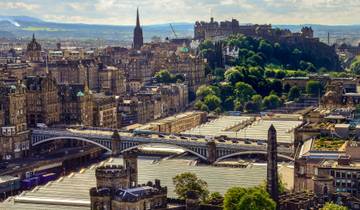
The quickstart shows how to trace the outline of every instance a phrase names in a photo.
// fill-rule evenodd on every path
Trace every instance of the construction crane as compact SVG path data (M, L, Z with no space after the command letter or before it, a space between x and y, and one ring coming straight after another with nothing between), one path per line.
M178 37L171 23L170 26L175 37L175 38L179 38Z

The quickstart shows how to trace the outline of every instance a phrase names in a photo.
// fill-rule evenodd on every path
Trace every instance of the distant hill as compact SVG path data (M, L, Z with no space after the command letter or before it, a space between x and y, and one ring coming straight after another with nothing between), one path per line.
M63 23L49 22L36 18L25 16L0 16L0 30L1 28L0 38L3 37L3 32L7 32L18 38L30 38L34 32L39 39L76 39L80 40L97 39L131 42L132 38L133 28L135 26L123 25L105 25L83 24L73 23L75 24ZM315 32L315 36L319 37L322 41L327 42L327 35L329 31L331 44L337 41L344 41L355 44L360 40L360 25L346 25L334 26L322 25L306 24L306 26L311 26ZM149 41L152 37L157 36L162 38L171 37L171 38L175 37L171 29L170 24L156 24L143 26L145 40ZM178 37L193 37L193 23L172 23L175 31ZM287 28L293 31L300 31L304 25L274 25L274 27Z
M0 16L0 28L4 31L10 32L18 38L30 37L34 32L39 39L82 39L80 40L93 39L117 40L128 41L132 40L133 26L98 25L90 24L74 24L50 22L43 21L39 19L21 16L22 17L15 16L11 17L5 16ZM148 25L143 27L145 40L149 40L154 36L159 36L162 38L171 37L175 36L171 29L170 24L161 24L157 25ZM191 37L193 34L193 25L188 23L174 23L173 26L178 36L183 37Z

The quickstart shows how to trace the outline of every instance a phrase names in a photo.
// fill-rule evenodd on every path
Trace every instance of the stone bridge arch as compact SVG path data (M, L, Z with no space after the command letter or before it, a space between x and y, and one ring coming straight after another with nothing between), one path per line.
M217 163L225 159L236 156L245 155L254 154L258 154L267 155L267 151L245 151L241 152L238 152L226 155L218 158L215 162L216 163ZM278 157L280 157L286 159L290 161L294 161L294 157L293 159L292 157L281 154L278 153Z
M121 150L120 152L123 153L134 149L138 149L142 147L151 146L169 146L175 148L181 149L192 154L205 161L208 161L208 158L206 156L192 150L192 149L182 146L174 144L164 143L142 143L135 145ZM207 151L206 152L207 154Z
M47 142L58 140L75 140L82 141L93 144L94 145L98 146L110 152L112 152L110 140L109 143L109 147L106 146L95 141L84 138L78 137L67 137L63 136L65 137L55 137L49 138L42 140L39 141L33 144L32 146L36 146Z

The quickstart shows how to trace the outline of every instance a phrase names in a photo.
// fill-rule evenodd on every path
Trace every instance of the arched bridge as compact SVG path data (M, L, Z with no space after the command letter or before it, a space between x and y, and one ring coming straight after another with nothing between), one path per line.
M126 132L120 132L117 138L113 137L113 132L109 131L83 130L61 129L34 129L31 133L31 146L34 147L41 144L57 140L77 140L87 142L98 146L114 154L116 154L146 145L167 145L180 148L204 160L211 162L219 161L226 158L244 154L244 152L261 152L266 154L266 144L258 144L255 142L231 142L233 141L209 143L205 138L187 137L179 137L171 135L157 135L153 134L147 135L138 135ZM292 147L278 146L278 154L288 158L290 160L293 153Z

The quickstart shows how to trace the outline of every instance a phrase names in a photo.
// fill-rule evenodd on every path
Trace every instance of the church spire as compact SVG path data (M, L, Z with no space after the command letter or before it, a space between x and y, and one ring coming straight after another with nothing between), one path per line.
M140 27L140 23L139 12L139 8L137 8L137 14L136 27Z
M140 50L143 45L143 33L142 29L140 25L139 8L137 8L137 9L136 26L134 30L133 44L133 48L137 50Z

